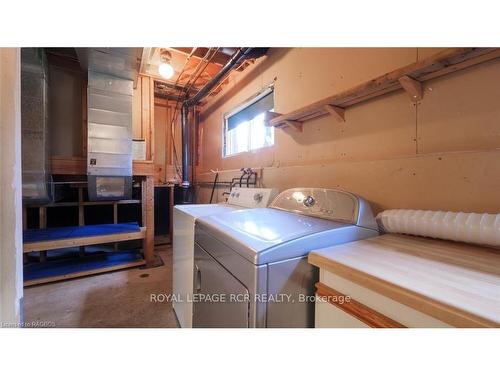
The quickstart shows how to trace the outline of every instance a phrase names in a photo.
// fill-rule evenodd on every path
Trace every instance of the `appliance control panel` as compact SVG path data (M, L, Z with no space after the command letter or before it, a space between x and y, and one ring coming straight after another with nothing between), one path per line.
M228 204L248 208L264 208L268 206L277 195L278 193L277 189L269 188L252 188L234 187L229 195L227 202Z
M317 217L324 219L346 222L356 224L358 220L360 202L358 197L351 193L334 189L310 188L296 188L286 190L279 194L269 207L299 213L305 215Z

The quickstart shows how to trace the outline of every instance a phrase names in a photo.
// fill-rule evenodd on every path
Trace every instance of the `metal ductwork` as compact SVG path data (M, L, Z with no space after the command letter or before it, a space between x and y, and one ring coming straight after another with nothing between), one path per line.
M232 69L240 65L243 61L247 59L260 57L266 54L268 48L255 48L241 47L231 57L230 59L214 77L212 80L207 83L204 87L199 90L197 94L183 102L181 109L182 146L182 186L186 189L190 187L189 176L189 168L190 164L189 157L189 131L188 118L189 108L197 104L223 79L227 76Z
M22 194L24 203L37 203L41 204L49 202L52 198L49 170L48 103L48 74L46 57L43 48L21 48L21 101L22 145Z
M87 170L89 200L96 200L130 199L132 194L132 108L134 83L137 78L142 50L138 48L92 48L88 49L76 49L82 66L88 69L88 109Z

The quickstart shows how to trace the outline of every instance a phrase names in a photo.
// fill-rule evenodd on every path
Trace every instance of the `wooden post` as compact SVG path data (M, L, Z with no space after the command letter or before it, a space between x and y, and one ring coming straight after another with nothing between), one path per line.
M143 251L147 267L153 265L154 261L154 176L146 176L142 181L142 225L146 227L146 234L143 243Z
M28 229L27 216L27 207L23 205L23 211L22 215L23 225L23 230L27 230ZM28 255L23 253L23 263L27 263L28 261Z
M41 229L45 229L46 227L47 220L46 219L46 207L39 207L39 228ZM40 251L40 259L39 257L40 262L46 262L47 258L47 251Z
M117 202L114 202L113 205L113 223L116 224L118 223L118 206ZM118 249L118 244L116 241L113 246L114 246L114 251L117 251Z
M78 218L79 222L78 225L81 226L85 225L84 215L83 196L83 189L82 187L78 187ZM85 256L85 246L80 246L79 249L79 256L81 257Z
M173 184L169 186L169 233L170 245L173 246L173 218L174 198L174 190L175 184L174 186Z

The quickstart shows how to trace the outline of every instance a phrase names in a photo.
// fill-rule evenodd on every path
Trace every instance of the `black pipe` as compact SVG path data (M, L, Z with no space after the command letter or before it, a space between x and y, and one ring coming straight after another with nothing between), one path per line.
M188 115L189 107L195 105L205 97L229 72L249 56L253 49L253 48L244 47L239 49L213 78L204 87L199 90L197 94L183 102L181 109L182 146L182 182L181 186L187 189L190 185L189 178L189 138Z
M189 181L189 136L188 115L189 107L184 102L181 108L181 122L182 144L182 178L183 180L181 184L182 187L189 188Z

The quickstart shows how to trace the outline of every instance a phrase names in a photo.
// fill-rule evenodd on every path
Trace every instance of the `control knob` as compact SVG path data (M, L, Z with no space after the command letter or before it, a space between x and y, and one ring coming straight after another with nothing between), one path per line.
M263 194L261 193L255 193L253 197L254 201L259 202L261 202L263 198Z
M304 206L309 207L311 207L316 203L314 197L310 196L307 196L307 198L305 198L303 202Z

